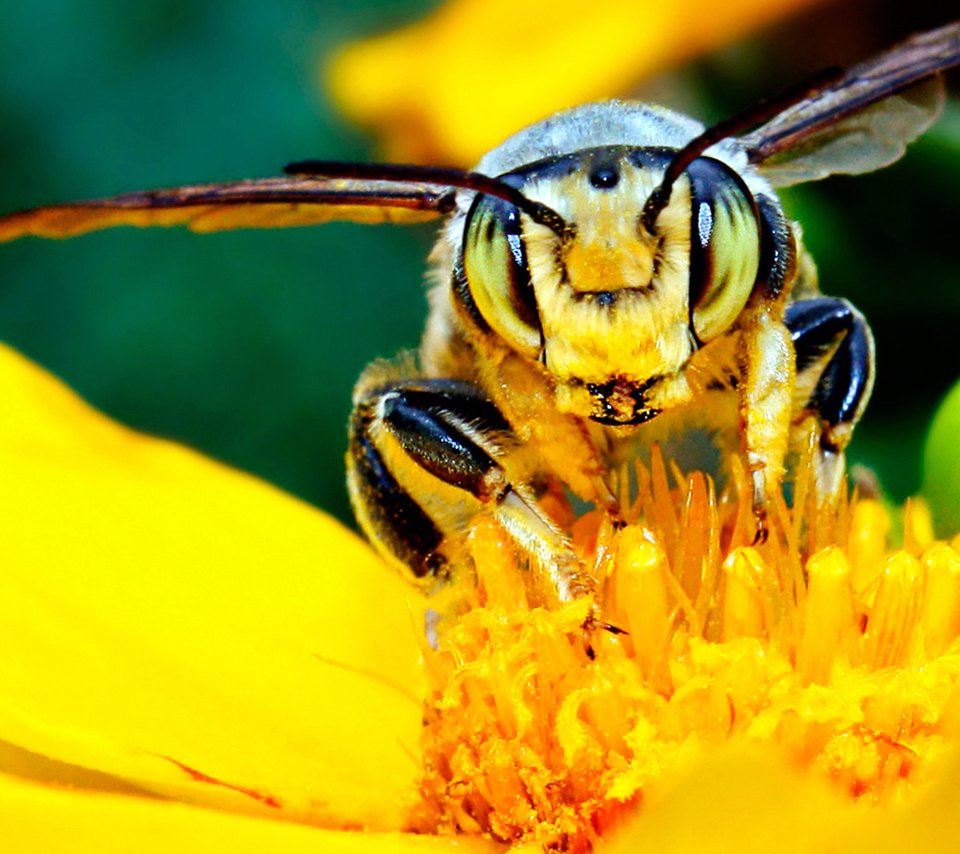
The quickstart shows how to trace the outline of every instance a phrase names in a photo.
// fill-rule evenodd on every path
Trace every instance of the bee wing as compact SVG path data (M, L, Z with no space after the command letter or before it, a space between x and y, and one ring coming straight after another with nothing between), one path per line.
M840 78L740 139L752 161L774 186L786 186L839 173L858 174L886 166L903 156L906 145L922 134L936 118L945 102L942 80L936 74L960 63L960 21L927 33L918 34L890 50L849 69Z
M407 223L432 219L453 209L455 192L451 187L416 181L382 181L366 179L286 177L191 186L136 192L101 199L42 207L0 217L0 243L29 235L51 238L65 238L91 231L121 225L144 227L185 225L192 230L202 232L247 228L287 227L317 224L337 220L370 223L392 222Z

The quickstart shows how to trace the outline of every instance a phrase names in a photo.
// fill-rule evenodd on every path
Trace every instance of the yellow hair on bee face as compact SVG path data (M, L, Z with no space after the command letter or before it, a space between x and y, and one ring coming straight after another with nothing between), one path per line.
M602 382L614 376L639 383L652 377L676 374L694 351L689 329L688 280L690 242L689 185L683 180L676 185L671 202L659 217L655 235L648 234L639 223L643 205L660 178L657 172L620 160L617 186L600 189L592 187L584 170L531 185L525 192L556 210L573 226L571 236L563 242L549 229L527 221L524 232L531 275L543 331L546 367L559 381Z

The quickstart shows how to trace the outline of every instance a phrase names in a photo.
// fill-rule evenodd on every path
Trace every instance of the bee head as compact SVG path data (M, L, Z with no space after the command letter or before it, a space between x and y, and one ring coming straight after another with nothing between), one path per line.
M761 251L761 224L755 200L743 180L726 163L707 157L695 158L672 184L668 199L651 212L651 202L676 151L663 148L605 146L537 162L499 177L540 208L556 214L552 222L537 221L508 200L478 193L466 217L460 268L469 299L490 330L527 358L541 362L555 382L558 408L604 423L626 425L642 423L658 411L657 383L680 372L698 346L724 334L735 324L757 281Z

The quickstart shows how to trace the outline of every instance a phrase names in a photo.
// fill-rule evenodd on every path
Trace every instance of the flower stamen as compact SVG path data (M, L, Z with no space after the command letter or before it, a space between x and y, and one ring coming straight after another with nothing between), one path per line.
M734 468L731 485L719 498L709 478L699 472L683 479L654 452L649 469L637 467L635 500L624 504L626 527L616 530L592 513L571 525L572 537L598 582L595 594L553 609L529 606L543 600L502 531L489 518L478 521L469 540L477 577L461 582L457 603L438 625L438 648L427 652L433 689L426 704L423 743L427 765L411 826L420 831L482 834L507 842L527 841L562 850L589 850L604 832L643 805L647 790L719 745L740 741L768 746L798 767L829 779L854 798L875 802L899 798L943 752L948 719L960 717L960 555L951 544L933 543L921 504L904 512L903 548L890 549L891 519L875 500L842 499L833 507L817 506L808 468L801 465L793 493L798 506L777 503L768 542L753 548L750 500L743 473Z

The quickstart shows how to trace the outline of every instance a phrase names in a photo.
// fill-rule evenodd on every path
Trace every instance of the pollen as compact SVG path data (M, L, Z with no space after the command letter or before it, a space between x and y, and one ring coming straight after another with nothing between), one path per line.
M828 508L816 506L802 474L795 485L793 508L778 502L767 542L753 547L753 524L742 473L720 498L707 476L669 473L656 453L649 469L637 467L635 497L624 502L628 525L616 530L597 513L569 524L578 547L598 581L595 595L562 605L551 604L536 575L519 564L512 545L492 521L480 520L470 538L475 575L448 599L425 657L432 686L424 712L423 742L426 767L411 827L422 832L473 834L560 850L587 851L626 816L642 812L648 791L714 749L734 741L767 744L803 772L820 776L850 799L875 805L898 800L927 776L955 737L960 723L960 542L934 542L924 506L907 505L897 527L881 503L855 497Z

